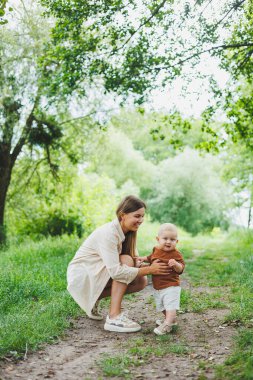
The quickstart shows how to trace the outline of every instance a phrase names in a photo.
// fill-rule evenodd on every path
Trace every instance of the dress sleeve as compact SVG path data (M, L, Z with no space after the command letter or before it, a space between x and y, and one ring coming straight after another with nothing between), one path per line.
M119 257L119 253L117 248L118 240L116 235L112 234L108 234L107 236L101 236L100 240L98 244L99 253L108 271L111 278L118 281L123 283L128 284L133 281L136 277L138 273L138 268L128 266L120 263Z

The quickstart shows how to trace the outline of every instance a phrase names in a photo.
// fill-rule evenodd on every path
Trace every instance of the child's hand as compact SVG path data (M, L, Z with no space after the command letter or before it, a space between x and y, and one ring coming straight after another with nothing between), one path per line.
M174 259L170 259L168 262L169 267L173 267L173 266L177 265L177 261Z

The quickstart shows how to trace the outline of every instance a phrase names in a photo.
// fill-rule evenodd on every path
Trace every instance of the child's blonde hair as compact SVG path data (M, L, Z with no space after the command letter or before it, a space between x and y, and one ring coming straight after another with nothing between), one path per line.
M164 231L168 230L171 231L176 232L174 233L178 234L177 229L177 228L174 224L170 223L163 223L165 224L161 224L158 231L158 236Z

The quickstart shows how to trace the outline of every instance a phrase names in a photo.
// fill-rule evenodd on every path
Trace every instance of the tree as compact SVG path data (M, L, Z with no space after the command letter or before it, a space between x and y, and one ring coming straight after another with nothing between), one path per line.
M48 47L48 53L44 60L52 91L55 96L59 93L70 94L75 88L84 91L84 84L96 78L102 82L106 91L114 91L118 94L137 94L136 101L142 102L149 91L157 85L157 78L163 85L184 73L183 67L186 62L196 65L201 57L206 53L219 56L225 51L240 52L241 57L247 57L251 52L253 45L252 36L248 33L244 35L237 34L237 38L227 44L223 31L232 29L235 23L239 23L248 7L246 0L225 0L216 7L211 1L177 2L161 0L142 3L136 0L126 2L122 0L93 2L84 1L41 0L42 4L48 9L48 14L56 17L56 24L53 30L53 38Z
M46 160L55 176L58 168L52 160L52 151L60 149L63 135L62 121L56 114L57 106L68 103L72 94L84 96L92 84L96 83L106 92L114 92L123 100L131 94L138 102L142 102L150 89L157 85L157 77L164 84L182 73L182 65L190 60L194 65L204 52L217 52L239 49L245 55L251 51L252 47L251 37L237 41L228 45L219 40L219 29L228 27L227 18L235 14L240 19L245 12L245 1L237 1L225 0L220 14L210 20L205 15L206 5L201 0L191 5L182 1L176 8L173 1L152 1L142 4L135 0L126 3L122 0L108 2L103 0L97 3L86 1L41 0L41 4L45 6L49 17L47 21L41 19L39 13L33 12L34 4L25 13L16 31L5 25L1 27L0 84L1 89L0 112L1 127L0 132L0 228L3 240L5 202L13 168L21 153L28 149L37 160ZM190 31L191 38L185 37L182 26ZM51 21L52 15L55 21L55 27ZM2 9L6 9L5 1ZM236 21L234 16L232 24Z
M47 162L53 176L57 176L58 165L60 161L59 156L55 162L52 158L55 151L66 150L75 162L77 155L69 145L66 137L72 129L73 135L73 118L68 110L68 103L64 102L59 98L57 103L50 102L48 90L44 83L45 75L43 68L39 64L39 60L45 53L45 46L49 38L49 34L52 22L41 17L42 10L32 0L32 4L27 3L17 11L13 11L13 16L20 15L15 22L15 30L10 22L0 28L0 163L0 244L5 241L5 233L4 220L7 192L10 186L12 173L18 159L26 154L29 155L32 165L27 165L31 172L36 171L37 166L43 162ZM87 134L77 121L75 122L81 134L79 141L81 143ZM85 118L88 129L94 127L88 116ZM23 173L29 183L30 171Z
M230 143L231 139L235 144L239 143L244 145L251 150L253 149L253 129L252 125L253 109L252 95L253 67L253 62L252 58L253 52L253 47L250 41L253 41L253 20L252 16L253 8L253 2L251 0L245 3L244 11L236 22L229 36L225 42L229 45L239 45L231 51L223 51L220 55L221 61L220 66L230 74L230 78L224 91L219 89L217 83L213 83L212 88L216 101L215 103L206 109L202 116L203 125L203 129L212 133L214 137L213 146L224 146L227 142ZM220 117L221 109L225 112L227 118L226 122L220 123L220 128L219 141L216 139L218 135L212 127L212 123L217 124L216 120Z
M80 237L84 234L90 233L97 225L109 221L114 215L114 207L115 209L119 200L114 181L105 176L99 176L93 173L87 174L80 166L73 164L67 156L61 155L61 163L57 174L59 180L54 180L50 175L50 169L45 161L36 168L35 176L30 174L28 187L27 182L27 177L23 175L29 164L29 157L24 157L20 158L14 168L7 203L6 216L8 237L18 237L18 239L28 236L37 239L43 236L53 236L65 234L75 234Z
M226 181L230 183L230 185L233 190L233 196L231 206L239 209L242 207L245 209L246 206L248 209L248 229L251 225L252 221L251 211L253 206L253 172L252 174L253 162L252 151L244 145L231 142L227 146L222 158L223 162L223 175Z
M53 173L56 171L56 167L52 161L50 149L57 149L59 144L58 142L62 135L62 132L53 116L46 114L45 109L42 104L43 100L44 92L40 81L43 75L37 64L38 57L42 55L44 44L48 37L48 29L42 21L38 10L29 12L24 8L21 22L17 26L16 30L8 26L3 26L0 30L0 86L1 90L0 101L0 118L1 122L0 127L0 243L4 241L4 215L7 192L10 184L12 171L19 156L26 146L31 149L37 146L37 155L42 160L47 160ZM31 154L36 155L35 151ZM42 151L46 154L43 156Z
M218 165L217 160L211 157L200 157L197 152L188 149L174 158L170 158L161 162L156 173L153 183L146 195L147 200L150 207L151 218L162 223L169 222L174 223L182 227L187 231L194 234L204 231L209 231L216 227L226 228L228 224L226 213L228 206L229 192L226 186L222 182L217 172Z

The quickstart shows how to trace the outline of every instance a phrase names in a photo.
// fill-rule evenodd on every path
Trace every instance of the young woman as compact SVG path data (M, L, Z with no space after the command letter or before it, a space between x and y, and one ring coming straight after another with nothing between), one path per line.
M137 254L136 247L136 240L138 228L142 224L145 212L146 206L144 202L138 198L130 195L124 198L120 203L116 212L117 218L114 220L98 228L87 238L79 249L70 263L67 270L68 290L74 299L90 318L100 320L104 318L98 313L98 300L110 296L111 300L109 314L106 319L104 329L109 331L124 332L133 332L138 331L142 328L139 324L126 317L121 311L121 304L124 294L137 292L143 289L147 284L146 274L168 274L168 265L158 262L153 262L150 267L136 268L134 258Z

